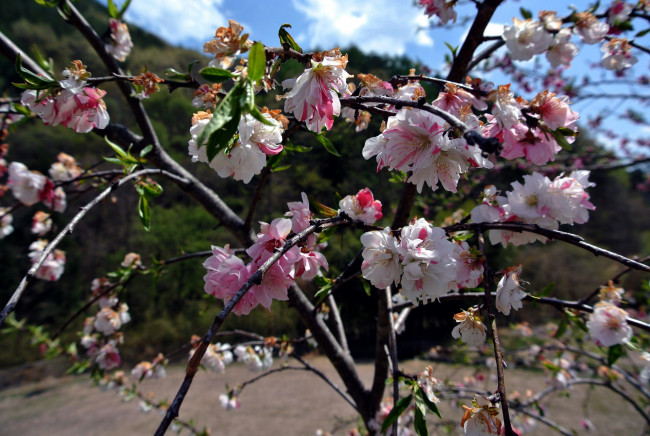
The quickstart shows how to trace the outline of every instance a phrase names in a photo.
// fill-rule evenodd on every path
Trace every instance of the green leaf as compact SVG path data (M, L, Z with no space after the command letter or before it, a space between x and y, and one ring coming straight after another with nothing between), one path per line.
M123 16L127 10L131 2L131 0L126 0L120 9L119 15L119 19L122 19Z
M422 436L428 436L428 431L425 418L426 410L424 407L424 403L416 396L416 405L414 421L414 429L417 435Z
M142 149L139 155L142 159L143 158L153 149L153 145L150 144L148 145Z
M564 135L559 130L551 130L549 131L558 144L559 145L564 149L568 151L572 150L572 147L566 139Z
M38 48L37 44L33 44L31 48L32 55L38 64L45 70L51 73L52 72L53 62L51 58L49 60L45 58Z
M391 426L395 423L401 414L407 409L411 402L413 396L412 394L398 400L385 419L382 425L380 432L383 433Z
M271 126L276 126L276 124L266 119L262 114L257 107L255 103L255 94L253 82L250 80L246 80L244 87L244 92L240 99L240 105L245 112L249 113L256 119L264 124Z
M315 135L317 139L324 147L329 153L333 155L338 157L342 157L336 149L332 143L327 137L320 133L319 133Z
M620 344L615 344L617 345L610 346L608 350L607 361L609 366L611 367L618 359L624 355L624 349L622 345Z
M238 76L227 70L214 67L205 67L199 70L199 74L205 79L213 83L219 83L224 82L228 80Z
M190 81L193 79L192 78L189 73L187 74L182 73L173 68L169 68L164 71L165 78L166 77L171 80L182 81Z
M312 147L302 146L293 144L288 137L285 143L284 148L288 151L301 153L308 152L312 150Z
M551 282L540 291L539 290L538 297L544 297L550 295L554 289L555 285L555 283L553 282Z
M650 28L649 28L647 29L646 29L637 33L635 36L635 38L639 38L644 36L650 33Z
M284 28L291 28L291 24L283 24L279 30L279 38L282 46L286 44L292 49L300 53L303 52L301 47L297 44L293 38Z
M568 325L568 321L566 317L564 317L560 322L559 326L558 327L553 336L555 338L560 338L566 332Z
M113 18L117 19L119 16L119 10L113 1L114 0L108 0L108 12L110 17Z
M371 291L372 289L370 283L366 280L362 278L361 280L365 293L369 296L371 296Z
M272 168L272 172L277 172L284 171L292 167L292 165L290 164L282 166L276 166Z
M207 138L211 138L208 142L207 154L209 162L216 156L217 152L225 147L236 131L241 114L241 110L239 104L240 97L243 92L243 86L238 82L230 91L219 103L213 114L213 116L198 137L197 142L199 147L206 143ZM222 131L215 137L215 133Z
M196 64L200 61L195 59L188 63L187 71L187 75L190 76L192 72L192 70L195 64Z
M456 58L456 54L457 54L458 47L455 47L450 44L446 42L444 43L446 46L451 52L454 60Z
M531 11L522 7L520 7L520 12L523 18L526 19L530 19L532 18L532 14Z
M140 195L138 205L138 213L142 224L145 230L148 231L150 230L150 210L147 198L145 195Z
M125 151L118 145L109 140L108 137L104 138L108 145L115 151L118 156L125 158L128 156L126 151Z
M442 417L436 404L429 400L429 399L424 391L418 386L416 395L418 395L424 404L425 405L426 405L428 409L442 419Z
M254 100L253 103L253 107L248 112L257 120L265 124L270 126L274 126L277 125L273 123L264 117L262 113L259 110L254 104Z
M266 66L266 54L263 43L256 42L252 47L249 53L248 58L248 76L254 83L262 79Z

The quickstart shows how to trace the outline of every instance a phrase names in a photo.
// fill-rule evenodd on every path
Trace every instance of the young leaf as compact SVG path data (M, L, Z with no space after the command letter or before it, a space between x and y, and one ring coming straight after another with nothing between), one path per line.
M437 415L438 417L442 419L442 417L436 404L429 400L429 399L424 391L418 387L417 393L416 394L422 401L430 411Z
M218 151L214 146L216 145L212 139L213 134L227 125L231 120L236 119L234 130L232 129L232 125L228 126L228 131L233 132L228 139L230 139L236 130L241 112L239 101L243 91L243 86L238 82L220 102L213 114L213 116L203 130L197 139L197 143L201 146L205 143L207 138L210 138L213 143L212 148L208 147L208 161L212 160Z
M342 157L336 149L330 140L322 134L320 133L319 133L315 135L317 139L324 147L329 153L333 155L338 157Z
M364 289L364 292L369 296L371 296L371 291L372 289L370 284L371 283L364 279L361 279L362 284Z
M121 19L125 13L131 2L131 0L126 0L120 9L118 18Z
M288 137L285 143L284 148L288 151L301 153L308 152L312 150L312 147L302 146L293 144Z
M292 49L302 54L302 48L297 44L293 38L284 28L291 28L291 24L283 24L279 30L279 38L282 46L286 44Z
M252 47L249 53L248 58L248 77L254 82L261 80L264 74L265 69L266 65L266 55L264 47L262 43L256 42Z
M237 76L231 72L227 70L214 67L205 67L199 70L199 74L205 79L213 83L219 83L224 82ZM176 73L181 74L172 69L168 69L167 71L172 70Z
M237 131L240 119L240 114L238 110L235 115L220 129L213 132L208 139L206 152L207 154L208 162L211 162L221 150L225 149L231 142Z
M172 80L183 81L191 81L192 77L188 74L190 73L186 74L180 72L173 68L169 68L164 71L165 78L166 77Z
M607 361L609 366L611 367L619 358L623 356L624 352L624 347L620 344L615 344L617 345L610 346L608 350Z
M532 18L532 14L531 11L522 7L520 7L520 12L523 18L526 19L530 19Z
M123 158L127 158L127 152L122 149L119 145L114 143L107 138L109 137L105 137L105 140L110 147L114 150L117 155Z
M564 149L568 151L572 150L572 147L563 134L558 130L551 130L550 132L553 137L560 146Z
M108 12L110 17L113 18L117 19L119 15L119 11L113 0L108 0Z
M316 211L317 212L328 218L334 217L338 215L338 211L310 198L309 200L310 204Z
M428 431L425 418L425 410L423 402L418 400L416 396L416 405L414 421L414 430L418 436L428 436Z
M385 419L382 425L380 433L384 433L394 423L395 423L401 414L407 409L411 402L413 396L412 394L398 400Z
M140 195L138 205L138 213L142 224L145 230L148 231L150 230L150 210L147 198L145 195Z

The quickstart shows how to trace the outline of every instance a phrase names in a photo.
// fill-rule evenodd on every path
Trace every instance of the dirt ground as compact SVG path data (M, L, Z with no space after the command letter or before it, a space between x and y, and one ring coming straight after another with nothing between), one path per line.
M199 428L208 427L213 435L314 435L318 428L342 436L357 426L354 410L320 379L312 373L303 371L287 371L274 374L246 387L240 396L241 409L226 412L219 404L218 395L225 392L225 384L235 385L255 376L242 366L236 364L228 367L224 375L200 371L181 409L181 418L194 421ZM6 436L52 435L57 436L91 435L95 436L135 435L152 435L161 418L156 411L145 413L138 411L137 400L128 403L122 402L115 390L107 391L92 385L87 377L46 377L40 380L0 390L0 434ZM554 396L543 403L547 416L579 434L624 436L643 434L643 420L628 403L603 388L590 389L584 386L575 386L567 396ZM166 379L145 381L142 386L143 393L153 392L156 399L172 399L183 377L183 367L169 368ZM542 374L515 369L506 372L509 391L531 389L539 390L545 387ZM458 380L472 372L471 368L449 365L434 365L436 377ZM440 406L444 419L459 424L463 410L446 402ZM342 386L326 359L316 356L308 361ZM402 364L406 371L419 372L429 363L421 361L409 361ZM372 365L360 364L360 375L367 385L372 377ZM526 434L537 435L558 434L539 423L534 431ZM595 426L595 430L588 432L580 427L580 420L587 415ZM430 425L430 434L446 434L443 430ZM5 378L15 376L3 370ZM487 380L488 386L492 389L495 383ZM438 418L428 417L432 425Z

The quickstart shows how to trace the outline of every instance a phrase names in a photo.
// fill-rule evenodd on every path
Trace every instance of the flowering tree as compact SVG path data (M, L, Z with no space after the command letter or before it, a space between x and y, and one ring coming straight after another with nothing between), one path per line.
M138 214L146 230L150 224L150 202L163 192L155 177L169 178L233 234L240 246L214 245L209 252L186 254L148 267L139 254L130 253L111 276L93 280L90 300L70 320L89 312L78 344L65 345L36 325L28 328L47 354L69 354L75 368L139 396L138 383L146 378L163 377L170 352L134 366L129 383L120 368L121 327L132 319L122 298L131 279L177 262L205 258L204 291L225 304L204 336L193 338L182 351L191 353L184 379L171 405L143 397L142 407L167 410L156 434L164 434L171 425L182 425L194 433L202 432L178 415L200 365L220 373L236 358L252 370L272 372L273 356L290 357L321 377L357 411L367 434L427 434L426 412L440 415L437 404L443 397L466 401L464 414L456 418L466 435L516 434L535 420L565 435L571 432L536 410L538 402L548 394L582 382L605 386L633 405L649 426L647 368L639 376L616 363L628 347L648 361L634 329L650 332L650 325L628 312L617 279L630 270L650 271L647 265L596 246L559 227L586 223L592 210L589 156L567 154L579 133L579 115L571 106L571 99L585 98L590 82L577 86L562 79L581 46L599 45L603 54L597 65L618 79L647 84L647 77L629 78L628 71L648 49L635 41L643 37L650 15L650 3L615 1L608 5L565 11L540 11L536 18L526 9L495 37L484 33L501 0L469 1L419 0L433 24L454 25L458 8L467 7L473 16L467 37L449 59L445 78L410 72L390 78L348 74L348 57L338 49L305 53L283 24L279 31L280 47L254 41L235 20L220 28L203 49L213 57L205 67L190 65L186 73L168 69L165 80L152 72L128 76L120 65L133 49L128 29L121 19L130 1L119 8L110 0L108 29L102 38L68 0L38 0L45 7L56 7L98 53L106 69L105 76L93 77L81 60L72 60L60 78L44 58L33 60L0 33L2 50L13 61L23 82L15 84L22 94L4 99L3 128L24 116L104 137L112 155L104 159L114 167L105 171L81 166L72 155L60 154L46 176L17 161L6 162L7 150L3 148L0 169L16 202L0 211L0 237L13 231L12 212L18 208L44 204L53 214L67 209L66 189L88 180L110 180L98 192L51 241L39 238L28 247L32 266L2 310L0 321L15 329L27 328L11 314L33 279L56 281L64 274L66 255L56 247L95 206L122 186L133 185L139 197ZM326 137L335 122L354 123L356 132L369 131L360 158L377 161L377 171L401 184L401 197L391 214L378 195L366 186L328 206L304 191L269 223L253 224L256 208L271 173L282 169L284 160L307 150L290 142L298 132L309 132L331 153L338 156L337 147ZM425 304L439 304L461 300L466 308L454 316L456 327L440 336L458 338L469 348L481 348L491 338L498 390L489 392L438 380L430 367L415 375L399 370L397 338L410 312ZM526 264L497 270L487 240L493 245L519 245L558 240L624 265L626 269L595 292L576 301L540 295L525 287ZM188 122L188 153L197 165L208 165L220 177L255 184L246 217L240 217L215 191L169 156L160 141L142 102L162 87L194 89L192 104L199 110ZM509 400L504 363L515 358L502 345L497 321L525 308L524 300L551 305L563 311L553 341L525 352L540 359L549 374L549 390ZM359 378L335 299L342 284L357 279L377 296L375 376L369 387ZM302 338L263 338L248 332L253 341L239 344L214 343L226 316L245 316L259 305L269 309L274 300L289 301L309 330ZM504 191L487 184L473 204L437 227L430 217L412 216L414 201L435 191L461 196L461 175L476 185L484 175L504 169L512 161L528 172ZM362 229L357 254L337 277L328 276L327 239L346 228ZM100 85L116 81L141 134L111 121ZM313 340L331 362L345 385L341 389L301 357L294 344ZM522 72L522 62L544 53L552 72L539 78ZM30 231L43 237L53 231L50 213L37 210ZM218 397L224 408L237 408L245 383ZM303 66L302 74L278 83L279 71L292 59ZM284 101L281 109L260 108L256 102L267 92ZM481 78L497 71L511 83L495 84ZM646 162L648 157L626 154L624 165ZM591 359L592 365L578 372L575 358ZM570 324L581 340L578 347L565 332ZM385 402L386 379L392 379L392 398ZM629 383L632 394L613 383L620 378ZM313 297L303 290L311 282L319 289ZM373 131L372 117L382 119L380 131ZM604 129L598 117L590 122L594 129ZM424 84L437 87L437 93L427 95Z

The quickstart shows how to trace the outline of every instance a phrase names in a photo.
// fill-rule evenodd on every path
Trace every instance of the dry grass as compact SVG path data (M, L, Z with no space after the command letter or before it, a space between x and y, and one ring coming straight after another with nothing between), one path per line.
M241 409L227 412L219 405L218 395L225 392L225 383L232 385L250 379L253 375L240 365L231 365L224 376L200 371L181 410L181 417L187 420L194 419L198 427L207 426L213 435L313 435L318 428L328 431L336 430L334 434L343 435L356 426L355 411L317 377L310 373L301 371L286 371L269 376L247 387L241 395ZM136 401L124 404L115 392L93 387L86 377L47 377L39 381L32 381L0 391L0 434L28 436L33 435L69 436L74 435L153 435L160 419L156 412L145 414L138 411ZM591 389L585 386L575 386L567 396L553 396L543 403L547 416L579 434L615 435L620 436L643 434L643 421L630 405L603 388ZM143 393L154 392L157 399L172 399L183 375L183 368L171 368L166 379L145 381L142 386ZM507 371L508 390L523 392L527 389L539 390L545 387L543 374L536 372L514 369ZM439 378L450 377L455 381L475 373L477 369L444 364L436 366L435 371ZM440 407L445 419L459 424L463 411L456 406L445 402ZM327 360L316 356L309 361L341 385ZM402 364L406 371L419 372L429 363L421 361L409 361ZM580 420L587 414L597 429L589 434L580 428ZM372 365L362 363L359 368L362 377L368 384L372 376ZM538 435L556 434L540 423L531 434ZM439 418L429 417L431 434L448 434L432 424ZM493 390L494 382L488 379L484 385ZM484 375L490 374L487 368L479 369Z

